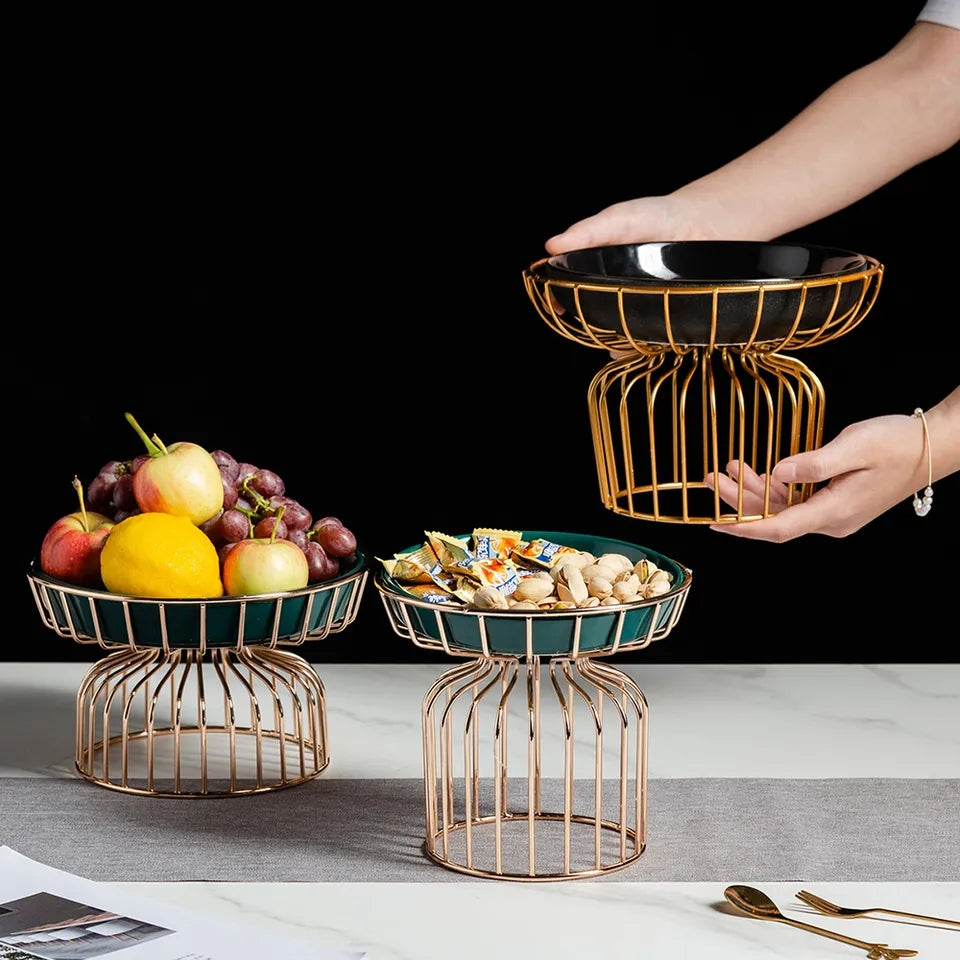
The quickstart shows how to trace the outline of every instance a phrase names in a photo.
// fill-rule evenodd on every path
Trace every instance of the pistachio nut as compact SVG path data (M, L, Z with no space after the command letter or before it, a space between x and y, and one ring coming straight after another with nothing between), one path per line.
M629 558L622 554L610 552L602 555L597 562L612 567L618 572L625 569L632 569L633 563Z
M664 580L654 580L645 585L643 594L644 598L649 598L661 595L670 591L670 583Z
M539 612L540 608L537 603L536 603L531 600L521 600L509 605L509 609L513 611L528 611Z
M639 579L635 577L630 580L620 581L613 585L612 593L619 603L624 603L631 602L639 598L641 587Z
M618 570L615 566L598 561L583 568L582 573L583 578L587 582L598 576L612 583L616 577Z
M554 587L552 580L547 580L536 577L527 577L520 581L512 596L518 601L528 600L537 603L553 593Z
M491 585L484 585L477 590L474 594L471 602L473 607L477 609L486 609L490 610L499 609L507 609L509 605L507 599L501 592Z
M652 561L646 558L639 560L633 565L633 569L643 584L660 568Z
M570 566L565 566L561 569L556 582L557 594L561 600L571 601L575 606L579 606L588 596L587 587L582 574L578 568Z
M587 583L588 593L592 596L602 599L610 595L613 591L613 585L605 578L601 576L593 576Z

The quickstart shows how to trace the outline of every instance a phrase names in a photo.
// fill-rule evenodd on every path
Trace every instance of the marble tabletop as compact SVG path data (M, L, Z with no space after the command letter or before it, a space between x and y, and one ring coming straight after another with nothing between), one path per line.
M124 888L252 928L251 937L281 934L320 947L365 951L370 960L439 960L443 958L587 958L775 957L796 960L864 955L859 949L792 928L736 915L723 904L723 883L609 882L574 880L540 883L467 878L459 883L299 883L149 882L121 884ZM960 778L960 664L642 665L618 665L635 679L647 698L651 719L649 778ZM326 664L314 664L326 687L331 764L321 776L340 778L422 778L420 716L422 695L448 664ZM0 777L73 777L75 699L85 663L0 663ZM949 958L960 953L960 929L896 920L820 918L794 899L799 883L759 883L788 916L864 939L912 947L924 958ZM818 893L845 905L890 907L941 917L960 918L960 879L955 882L804 882ZM752 877L737 877L729 881L750 884ZM749 730L749 739L731 733Z

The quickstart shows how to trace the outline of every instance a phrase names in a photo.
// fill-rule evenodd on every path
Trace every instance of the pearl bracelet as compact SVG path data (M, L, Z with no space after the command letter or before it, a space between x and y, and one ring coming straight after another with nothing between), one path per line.
M911 503L917 516L925 516L931 511L933 494L932 483L932 455L928 427L923 410L918 407L913 412L913 417L919 417L922 423L923 433L927 454L928 476L928 483L921 496L919 490Z

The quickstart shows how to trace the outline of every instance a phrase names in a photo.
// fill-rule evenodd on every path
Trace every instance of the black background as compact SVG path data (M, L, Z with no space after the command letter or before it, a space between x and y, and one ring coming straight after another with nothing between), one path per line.
M955 649L936 642L954 616L960 477L938 482L931 515L918 520L907 501L844 540L813 536L778 545L736 539L705 528L621 518L602 508L592 452L585 391L607 355L564 340L544 326L524 292L521 270L544 254L543 241L570 223L620 199L669 191L725 162L773 132L837 78L889 49L910 26L922 4L904 2L881 16L854 5L807 5L782 23L731 12L699 14L683 4L613 22L583 13L452 26L403 20L249 23L230 33L173 23L111 43L103 36L62 63L55 54L71 47L65 32L24 81L32 96L14 152L21 172L15 195L25 213L9 267L22 293L8 318L5 368L7 537L12 587L0 657L9 660L93 660L102 652L58 637L41 625L24 573L50 523L76 507L71 478L91 479L105 460L132 458L142 447L123 416L127 410L166 443L187 439L275 470L315 515L336 514L351 528L370 559L422 542L425 529L459 533L480 525L593 533L645 544L691 567L695 579L683 617L669 638L634 657L649 662L930 662L956 659ZM789 238L874 255L886 268L878 303L859 328L803 357L825 385L827 438L855 419L931 406L957 385L956 211L957 147ZM354 624L308 650L314 661L442 661L394 635L371 582Z

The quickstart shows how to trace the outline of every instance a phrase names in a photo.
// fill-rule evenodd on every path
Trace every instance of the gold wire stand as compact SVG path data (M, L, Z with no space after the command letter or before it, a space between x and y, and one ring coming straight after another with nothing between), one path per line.
M770 469L783 457L818 448L823 440L825 396L821 382L808 367L785 352L826 343L854 329L873 307L882 280L883 266L867 257L868 267L837 278L823 277L795 283L776 282L713 286L655 287L598 285L549 277L542 259L523 272L527 293L541 318L559 335L587 346L624 354L600 369L588 389L588 410L601 499L606 508L620 515L663 522L722 523L759 519L772 515ZM699 300L710 330L700 343L687 343L674 327L671 310L688 309ZM765 332L764 303L774 296L794 295L797 306L785 329L772 336ZM663 328L662 342L643 342L632 335L629 317L639 307L658 316ZM719 343L718 329L733 305L750 319L752 331L741 343ZM726 473L732 461L738 477L736 505L728 505L703 480L708 475ZM761 510L750 512L744 508L744 464L765 478ZM786 489L787 505L802 502L814 492L814 484L789 484ZM590 316L598 303L608 305L608 313L618 317L617 326L597 324ZM575 305L573 310L560 310L557 295Z
M646 849L648 707L642 691L630 677L603 660L615 652L641 649L671 633L685 605L693 575L687 568L671 599L644 601L652 610L647 631L640 636L625 635L623 628L630 604L572 615L570 652L563 655L537 655L537 626L556 614L449 612L389 589L379 577L374 581L396 633L423 648L468 659L443 673L426 692L422 704L425 805L425 854L441 866L476 877L534 882L594 877L623 868L636 861ZM506 619L521 620L525 626L526 653L513 655L493 654L499 625ZM586 621L593 617L612 619L614 640L608 647L581 653L578 645ZM458 645L444 625L445 618L460 616L476 619L483 648L480 652ZM563 771L559 777L543 776L545 758L549 769ZM668 616L660 616L664 603L670 603Z
M28 572L32 593L45 625L64 637L111 651L87 670L77 692L75 769L84 780L123 793L160 797L222 797L255 794L297 785L318 777L329 764L325 689L320 676L305 659L287 648L340 631L355 620L368 572L365 568L344 579L316 585L306 590L306 613L296 636L279 637L283 595L255 601L272 603L272 629L261 643L244 642L244 626L252 600L223 598L200 605L234 603L239 626L233 642L207 636L207 611L202 612L199 637L188 647L176 647L176 608L197 602L159 601L120 597L58 583ZM146 615L156 619L163 643L149 647L138 640L134 626ZM104 604L121 610L129 637L124 644L111 639ZM321 594L326 594L326 614L311 627L310 609Z
M425 854L438 864L479 878L544 881L593 877L623 868L642 856L646 841L647 704L639 687L624 673L591 657L551 658L477 658L444 673L425 694L422 711L426 818ZM544 785L553 782L542 776L544 740L562 756L562 779L550 798L553 812L544 808ZM541 675L548 675L560 729L559 739L546 731ZM579 756L590 776L575 783L575 733L583 722L593 749ZM521 776L510 779L510 723L525 750ZM492 751L485 765L480 749L480 727L488 717L492 727ZM520 711L510 709L512 699L520 701ZM613 751L605 750L605 742L613 741ZM454 739L463 753L454 754Z

